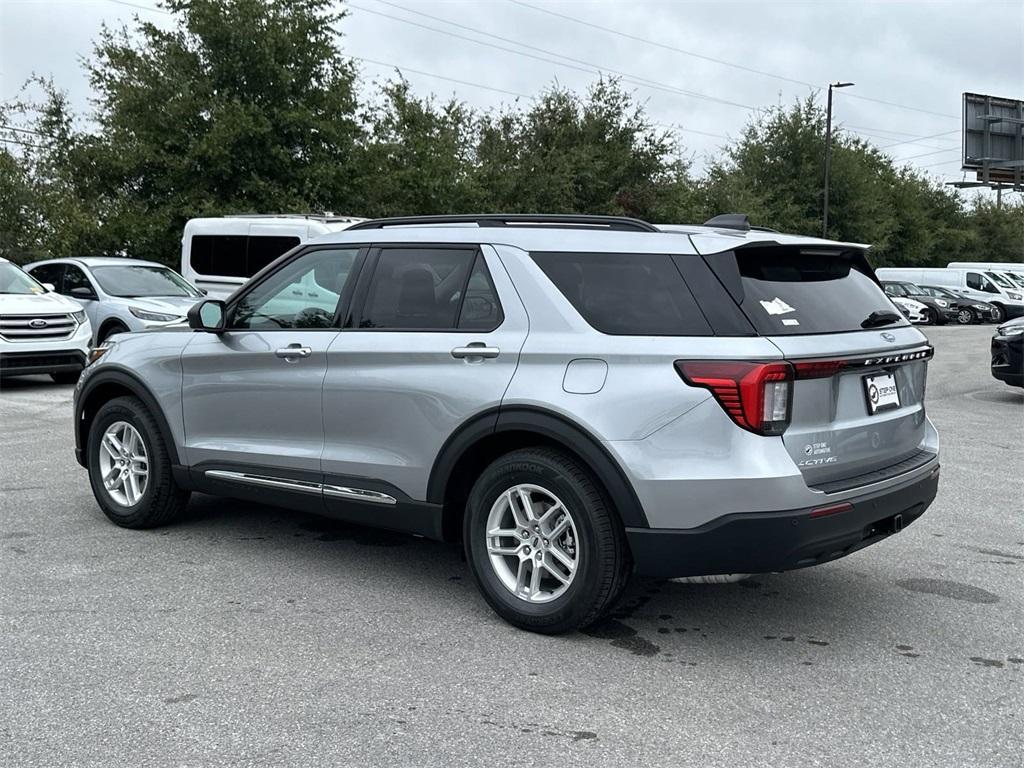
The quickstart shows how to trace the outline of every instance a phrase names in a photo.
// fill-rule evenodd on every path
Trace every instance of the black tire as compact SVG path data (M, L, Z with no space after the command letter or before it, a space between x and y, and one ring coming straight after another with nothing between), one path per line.
M487 603L505 620L522 629L547 634L557 634L575 630L593 623L612 607L628 581L632 564L623 526L601 488L586 468L566 452L548 448L528 448L505 454L485 469L475 483L469 497L464 522L464 545L470 572ZM569 511L575 524L578 537L576 574L564 593L549 602L535 603L518 597L503 584L491 563L487 548L486 526L488 514L500 495L513 486L524 483L536 485L555 495Z
M924 317L923 324L928 325L938 325L938 315L931 307L927 307L922 311L923 319Z
M52 381L58 384L76 384L81 375L81 371L65 371L52 373L50 375Z
M186 507L190 494L176 485L172 476L170 456L157 423L142 402L135 398L126 396L110 400L101 407L93 421L86 440L90 483L98 504L109 519L121 527L136 529L146 529L166 524L181 516ZM125 421L134 427L142 438L148 457L149 475L144 492L134 505L128 506L118 503L108 492L102 482L99 458L102 438L108 427L116 421Z
M1002 305L996 304L991 305L993 306L992 314L993 312L992 321L994 323L1001 323L1005 319L1006 315L1005 309Z
M964 307L957 310L957 323L961 325L968 325L979 321L979 317L969 308Z
M107 340L111 336L117 333L126 333L129 329L122 324L115 322L105 326L97 337L97 345L101 344Z

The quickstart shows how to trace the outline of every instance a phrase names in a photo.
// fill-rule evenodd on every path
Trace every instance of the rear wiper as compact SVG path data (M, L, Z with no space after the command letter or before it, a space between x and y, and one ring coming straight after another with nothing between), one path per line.
M873 311L861 324L861 328L870 328L877 327L897 322L901 319L901 315L892 311L885 310L881 311Z

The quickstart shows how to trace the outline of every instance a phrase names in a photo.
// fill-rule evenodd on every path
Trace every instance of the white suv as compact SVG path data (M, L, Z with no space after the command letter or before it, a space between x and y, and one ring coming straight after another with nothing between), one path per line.
M0 376L47 373L58 383L74 383L85 365L92 332L88 318L80 304L53 292L51 287L37 281L13 263L0 258Z

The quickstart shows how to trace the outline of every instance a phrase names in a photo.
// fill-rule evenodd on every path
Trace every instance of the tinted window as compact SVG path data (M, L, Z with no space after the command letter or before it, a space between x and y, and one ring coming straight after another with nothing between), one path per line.
M162 266L137 265L94 266L93 274L103 291L109 295L121 297L165 296L170 297L198 297L202 295L183 278L174 271ZM65 285L69 281L71 266L65 277Z
M331 328L334 324L341 297L352 276L358 249L327 249L312 251L301 256L276 272L243 296L234 308L230 327L268 330L306 328Z
M382 250L369 289L359 326L363 328L448 330L456 328L468 277L477 255L477 249L446 249L388 248ZM477 308L484 308L482 301Z
M42 283L49 283L53 285L56 292L63 293L61 283L64 264L49 264L33 268L30 271L31 276Z
M694 298L670 256L661 254L557 253L535 253L531 256L552 282L591 326L602 333L620 335L711 335L711 328L695 302Z
M478 254L466 288L466 292L459 317L458 328L464 330L492 330L500 325L503 319L501 307L482 254Z
M248 240L247 261L247 276L252 276L286 252L297 246L301 240L297 237L263 236L250 236Z
M197 273L214 276L249 277L246 265L247 235L196 235L192 237L190 260L191 266Z
M735 254L744 291L742 309L760 333L767 335L828 333L861 330L863 322L874 312L893 313L893 307L877 284L862 269L867 269L860 254L836 252L809 251L788 247L762 247L736 250ZM883 327L890 327L907 324L903 319Z
M65 268L61 293L70 295L71 290L75 288L85 288L94 293L95 289L83 270L75 265L67 264Z

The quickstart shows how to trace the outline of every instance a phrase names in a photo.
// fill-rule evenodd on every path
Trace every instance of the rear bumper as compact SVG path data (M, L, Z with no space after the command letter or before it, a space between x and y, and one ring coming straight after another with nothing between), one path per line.
M1013 386L1024 386L1024 334L1012 337L995 336L992 340L991 349L992 356L991 369L993 377Z
M659 578L736 573L760 573L792 570L832 561L878 542L913 522L924 513L936 496L940 468L936 465L929 473L905 485L847 499L848 509L824 516L811 517L812 510L830 506L827 500L819 507L782 512L742 513L727 515L694 529L655 529L627 528L627 536L639 576Z

